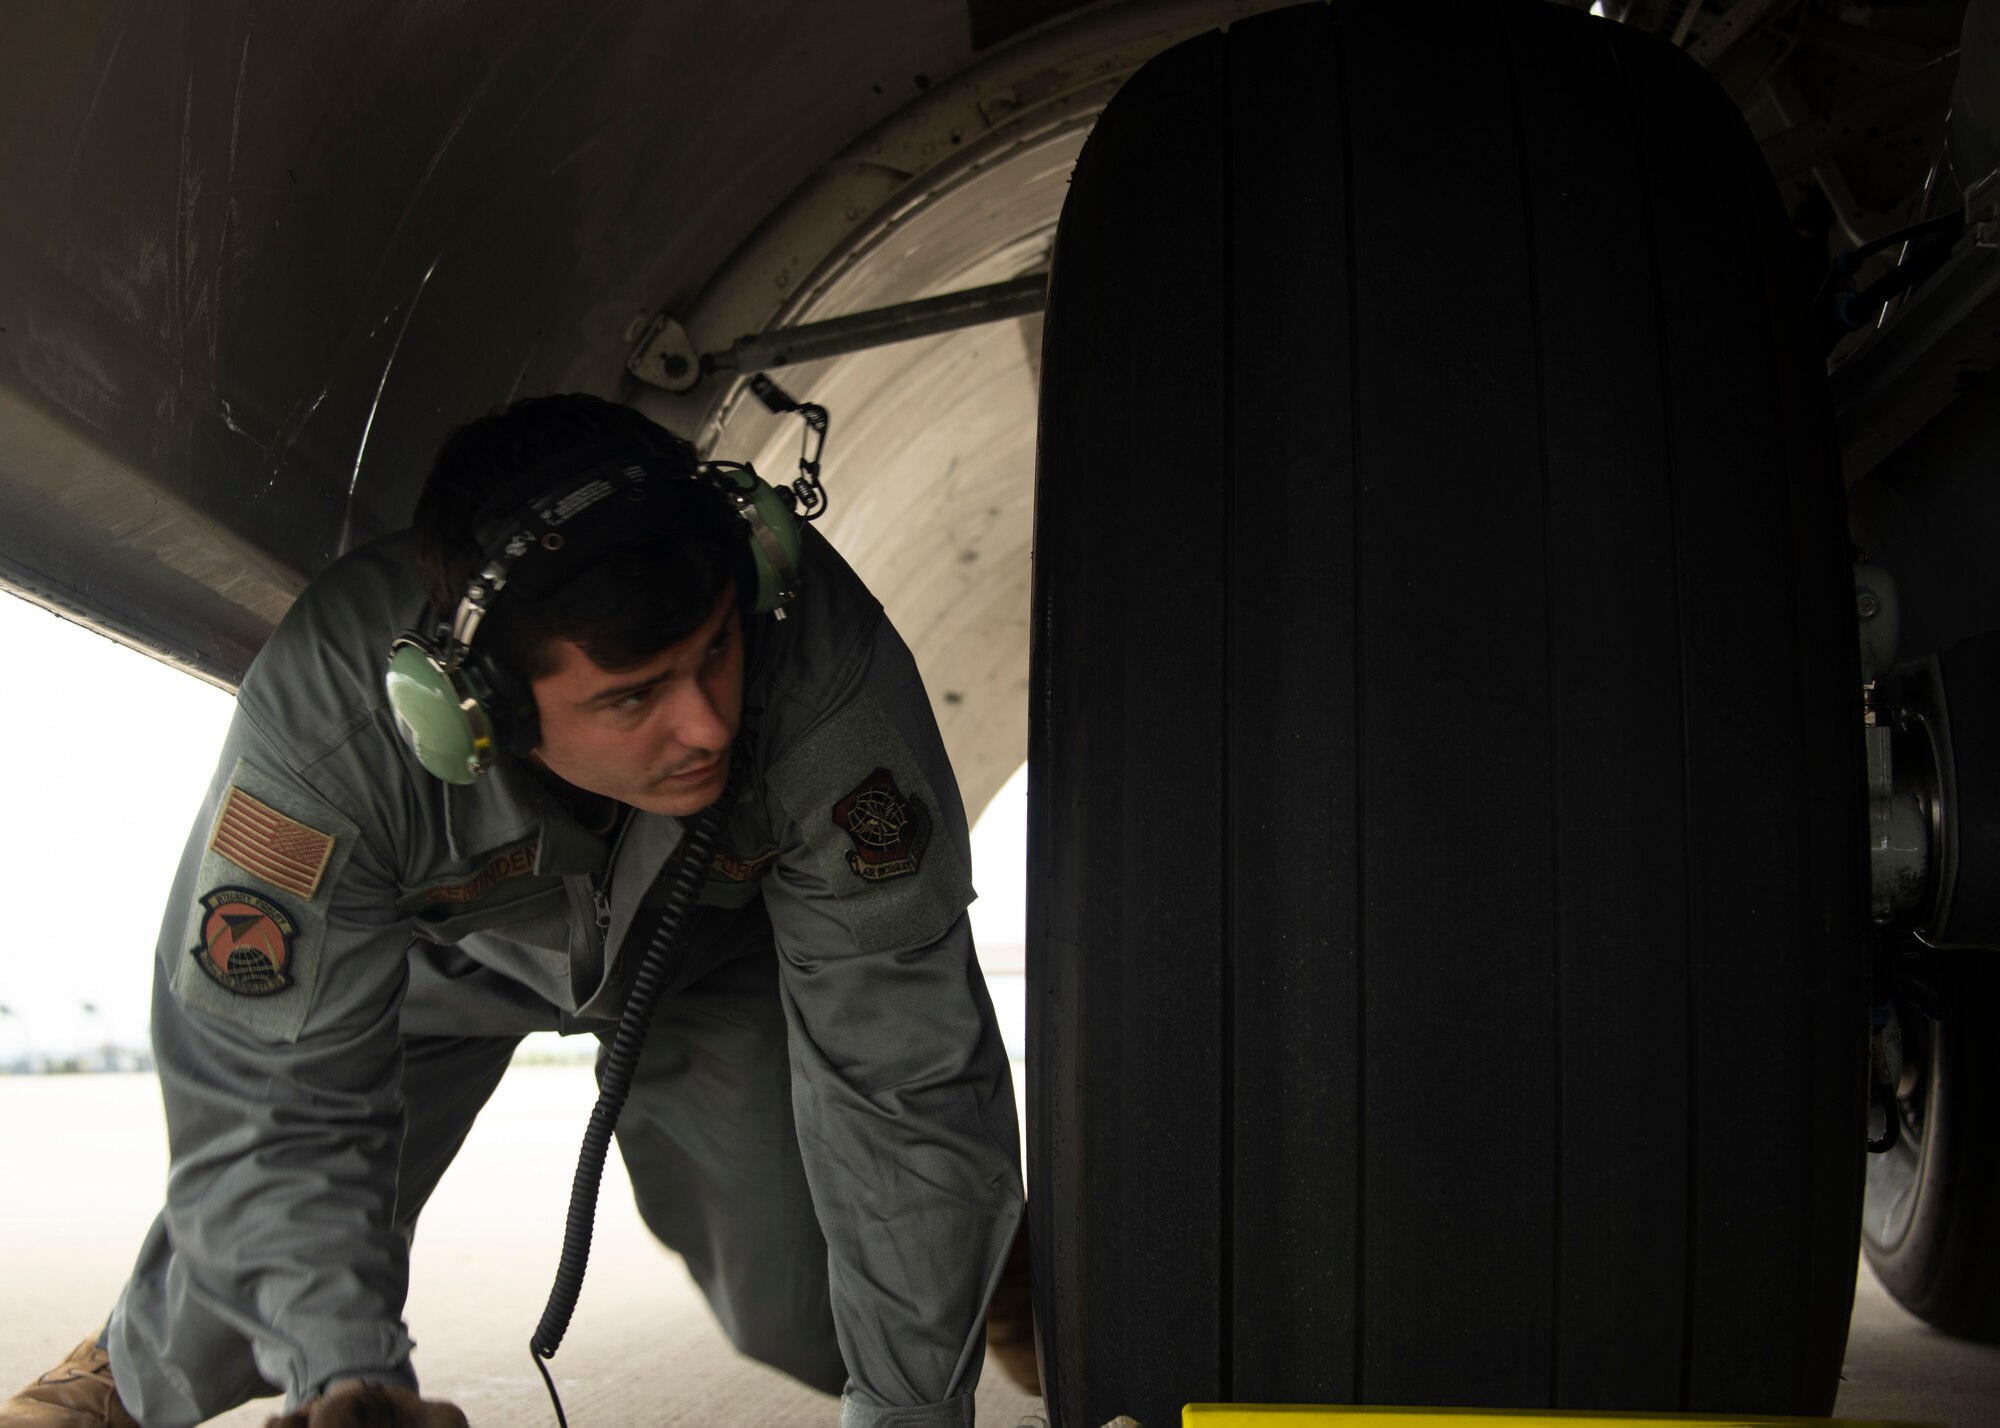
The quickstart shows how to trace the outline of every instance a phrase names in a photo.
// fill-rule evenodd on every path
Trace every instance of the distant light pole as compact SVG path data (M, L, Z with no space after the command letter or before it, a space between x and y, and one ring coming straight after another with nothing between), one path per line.
M88 1052L78 1058L77 1067L79 1071L105 1069L108 1058L106 1045L99 1043L96 1048L96 1060L94 1065L90 1063ZM86 1017L92 1020L92 1026L86 1036L86 1042L95 1042L98 1036L96 1025L101 1019L100 1009L95 1003L87 1000L79 1004Z

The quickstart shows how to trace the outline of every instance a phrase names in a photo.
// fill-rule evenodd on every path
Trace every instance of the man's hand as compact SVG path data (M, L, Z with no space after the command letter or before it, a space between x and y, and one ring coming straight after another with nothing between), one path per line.
M269 1418L265 1428L468 1428L467 1418L458 1407L447 1402L424 1400L406 1390L358 1380L342 1384L290 1414Z

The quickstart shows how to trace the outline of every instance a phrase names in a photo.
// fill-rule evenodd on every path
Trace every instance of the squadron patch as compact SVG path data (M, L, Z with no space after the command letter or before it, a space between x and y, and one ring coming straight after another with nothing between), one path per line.
M920 799L902 796L890 771L880 767L832 807L833 822L846 831L855 846L845 854L848 866L855 875L874 883L917 873L931 830L930 814Z
M315 896L334 848L336 838L282 814L233 783L228 788L211 836L208 848L272 886L310 900Z
M293 918L278 905L242 888L220 887L204 895L199 901L205 913L201 926L201 943L190 950L190 956L210 979L235 995L254 997L270 996L291 986L292 940L298 930Z

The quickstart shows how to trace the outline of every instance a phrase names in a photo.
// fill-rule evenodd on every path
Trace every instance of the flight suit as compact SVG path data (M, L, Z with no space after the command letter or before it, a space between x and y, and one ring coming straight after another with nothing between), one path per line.
M416 1388L402 1312L414 1221L524 1033L546 1028L610 1034L682 849L680 820L637 812L601 834L585 828L514 759L465 787L431 778L397 734L381 683L388 643L424 606L405 533L355 551L308 587L245 677L217 771L181 861L157 945L153 1032L172 1144L167 1196L106 1332L119 1395L147 1428L193 1423L277 1387L294 1406L346 1378ZM872 597L827 543L807 531L799 598L783 621L746 616L743 769L618 1135L646 1224L683 1255L738 1347L843 1397L843 1427L967 1425L983 1354L982 1316L1021 1212L1017 1124L1007 1063L964 915L972 894L964 811L913 660Z

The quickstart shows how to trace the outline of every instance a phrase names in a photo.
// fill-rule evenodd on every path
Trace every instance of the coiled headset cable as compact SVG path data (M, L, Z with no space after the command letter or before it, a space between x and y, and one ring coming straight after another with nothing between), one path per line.
M531 1354L548 1390L560 1428L569 1427L546 1361L555 1355L572 1319L587 1268L602 1172L618 1118L628 1096L652 1020L696 896L705 880L724 818L734 801L749 753L748 740L739 740L732 754L731 770L721 796L701 813L689 831L684 857L670 876L666 906L641 961L599 1078L600 1091L584 1136L571 1192L560 1261L547 1304L530 1342Z

